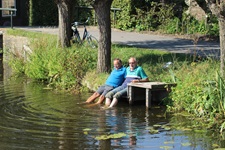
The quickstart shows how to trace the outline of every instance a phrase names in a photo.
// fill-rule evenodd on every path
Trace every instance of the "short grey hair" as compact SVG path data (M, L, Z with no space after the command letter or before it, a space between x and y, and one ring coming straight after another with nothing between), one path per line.
M118 58L116 58L112 61L117 61L121 64L122 64L122 60Z

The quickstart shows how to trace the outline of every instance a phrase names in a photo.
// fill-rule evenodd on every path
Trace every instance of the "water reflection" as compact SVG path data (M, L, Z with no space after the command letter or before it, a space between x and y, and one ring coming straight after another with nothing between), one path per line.
M127 102L121 102L116 108L104 110L100 106L78 105L77 103L84 102L90 95L86 93L79 95L71 95L64 93L58 93L54 91L44 89L45 85L33 82L25 78L13 78L11 77L0 81L0 130L0 149L8 149L6 150L21 149L25 150L28 149L57 149L61 150L80 149L98 149L102 150L115 149L151 149L155 150L162 149L193 149L197 150L204 149L212 149L216 144L221 147L223 141L216 138L212 138L209 132L198 132L191 129L190 125L195 123L185 121L185 117L172 117L165 113L165 107L159 106L150 109L146 109L144 104L137 104L133 106L129 106ZM169 125L172 121L177 123L183 123L184 129L180 130L171 129L167 130L161 126L158 126L156 134L149 131L156 125Z

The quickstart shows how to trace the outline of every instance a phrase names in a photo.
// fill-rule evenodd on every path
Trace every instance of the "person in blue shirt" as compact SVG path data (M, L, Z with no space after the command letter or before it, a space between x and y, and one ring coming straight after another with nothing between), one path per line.
M126 69L127 68L123 67L122 62L120 59L117 58L113 60L114 68L112 72L111 72L104 85L100 86L96 92L91 96L87 99L85 103L90 103L95 101L95 99L99 97L99 99L97 103L95 104L101 104L104 100L107 93L115 88L116 88L122 84L125 79L126 75Z
M118 103L118 98L119 100L122 96L126 96L127 94L127 84L133 82L145 82L149 81L148 77L145 72L142 68L143 67L137 66L137 61L135 57L131 57L129 60L129 67L126 68L126 78L122 85L118 87L107 93L105 97L106 97L106 101L105 103L106 107L110 108L114 106Z

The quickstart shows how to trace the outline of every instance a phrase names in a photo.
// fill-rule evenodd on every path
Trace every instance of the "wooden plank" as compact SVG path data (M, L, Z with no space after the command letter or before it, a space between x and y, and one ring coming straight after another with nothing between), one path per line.
M170 86L169 87L177 85L175 83L171 83L159 82L142 82L140 83L130 83L127 85L131 86L143 88L156 89L165 89L166 86Z

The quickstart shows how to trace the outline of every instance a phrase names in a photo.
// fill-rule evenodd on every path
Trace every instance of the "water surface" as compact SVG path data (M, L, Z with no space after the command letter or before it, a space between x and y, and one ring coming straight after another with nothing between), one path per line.
M224 146L223 140L216 138L219 136L212 136L212 132L197 132L191 129L190 125L193 121L187 120L183 117L176 117L165 113L165 107L161 106L155 106L151 109L146 109L144 103L131 106L125 101L121 102L118 106L112 109L104 110L98 105L94 106L90 105L80 105L76 103L84 102L89 97L91 93L85 93L78 95L73 95L65 93L58 93L50 89L46 89L46 85L23 78L16 78L10 77L6 78L1 75L0 86L0 149L3 150L50 150L63 149L67 150L74 149L99 149L103 150L116 149L129 149L140 150L149 149L153 150L164 149L195 150L210 150L215 148ZM180 130L172 128L171 123L172 120L178 123L184 123L184 130Z

